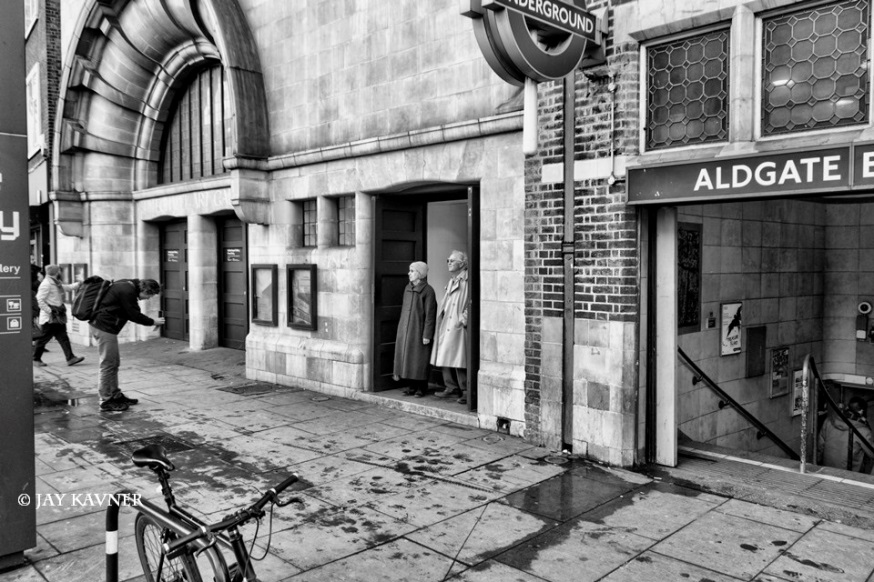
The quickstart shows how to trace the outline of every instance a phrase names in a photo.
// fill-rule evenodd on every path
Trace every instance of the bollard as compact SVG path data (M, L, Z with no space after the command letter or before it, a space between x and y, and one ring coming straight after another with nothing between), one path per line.
M125 490L114 495L110 499L109 506L107 507L106 522L106 582L118 582L118 516L120 508L119 499L126 499L131 494Z

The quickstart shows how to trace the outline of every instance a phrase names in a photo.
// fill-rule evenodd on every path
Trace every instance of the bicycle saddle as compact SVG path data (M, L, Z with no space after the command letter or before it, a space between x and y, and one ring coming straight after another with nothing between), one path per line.
M157 444L153 444L142 448L134 452L131 457L132 462L139 467L147 467L154 471L158 469L159 467L169 472L175 469L174 465L169 459L163 446Z

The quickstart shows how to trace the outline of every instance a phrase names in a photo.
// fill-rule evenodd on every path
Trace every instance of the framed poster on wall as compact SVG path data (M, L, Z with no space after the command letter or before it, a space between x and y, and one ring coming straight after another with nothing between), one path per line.
M287 325L292 328L308 330L315 330L317 326L317 270L316 265L290 265L287 267L288 297L287 312L288 316Z
M739 354L742 350L742 336L741 331L743 302L732 302L730 303L722 303L721 308L721 345L720 356Z
M677 299L678 297L677 314L678 320L677 324L678 334L697 332L701 330L702 233L702 225L698 223L690 223L680 222L678 226L678 269L677 274L678 280Z
M789 361L789 347L779 347L771 350L771 369L769 389L769 397L774 398L788 394L790 390L789 385L789 371L788 367Z
M252 265L252 299L251 310L253 323L261 325L277 326L277 265Z
M793 371L793 384L790 402L791 412L791 416L797 416L802 413L803 395L803 371L800 369Z

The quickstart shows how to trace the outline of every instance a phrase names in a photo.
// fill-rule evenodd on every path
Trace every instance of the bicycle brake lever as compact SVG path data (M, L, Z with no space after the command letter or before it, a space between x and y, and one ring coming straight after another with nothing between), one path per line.
M303 503L302 498L296 497L289 498L285 501L280 500L277 496L275 504L280 507L284 507L292 503Z
M207 544L203 548L196 550L193 554L195 558L205 551L212 547L216 545L217 541L217 537L212 533L206 534Z

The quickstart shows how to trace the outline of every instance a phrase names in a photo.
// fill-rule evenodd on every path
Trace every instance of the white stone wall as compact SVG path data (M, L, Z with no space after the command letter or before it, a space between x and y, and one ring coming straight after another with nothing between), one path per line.
M428 183L479 183L481 201L481 303L480 359L478 412L481 424L495 429L497 417L509 418L515 433L524 430L524 274L522 250L523 235L524 181L520 132L277 171L272 182L272 205L290 206L292 200L356 193L356 246L352 248L321 246L315 249L292 248L292 214L286 213L284 223L250 229L250 263L279 264L279 297L286 297L285 265L308 262L319 266L319 329L314 332L296 330L285 327L287 310L283 300L279 301L279 327L252 326L247 342L247 374L253 378L342 395L372 387L373 225L371 193L392 189L403 184Z
M271 147L275 155L372 138L492 115L496 107L513 95L515 89L498 78L488 66L477 46L470 19L460 16L458 0L363 0L349 1L327 0L285 1L241 0L259 49L265 81L271 129Z

